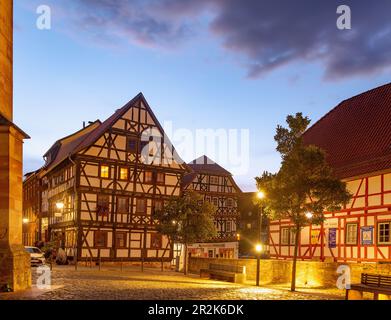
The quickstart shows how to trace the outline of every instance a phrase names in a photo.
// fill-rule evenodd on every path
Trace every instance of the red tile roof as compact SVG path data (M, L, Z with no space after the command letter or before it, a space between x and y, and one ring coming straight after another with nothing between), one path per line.
M313 144L318 146L325 150L327 155L327 160L334 169L336 174L341 178L348 178L367 174L388 169L391 169L391 83L379 87L353 97L342 102L317 122L304 133L304 142L307 144Z

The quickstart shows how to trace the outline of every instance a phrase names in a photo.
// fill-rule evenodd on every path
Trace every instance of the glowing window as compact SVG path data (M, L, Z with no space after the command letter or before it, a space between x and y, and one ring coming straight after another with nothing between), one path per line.
M100 168L100 177L103 178L109 178L109 172L110 170L109 166L103 165Z
M120 180L128 180L128 168L121 167L120 170Z

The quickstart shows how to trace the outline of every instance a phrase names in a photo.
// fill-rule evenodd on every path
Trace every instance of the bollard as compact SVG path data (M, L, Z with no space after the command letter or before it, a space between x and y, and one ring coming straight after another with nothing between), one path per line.
M123 258L121 258L120 261L120 270L122 273L123 269Z
M90 268L92 268L92 262L93 264L92 255L90 258Z
M98 260L99 266L99 271L101 271L101 258L99 255L99 262Z
M161 270L163 273L164 269L164 266L163 257L161 260Z

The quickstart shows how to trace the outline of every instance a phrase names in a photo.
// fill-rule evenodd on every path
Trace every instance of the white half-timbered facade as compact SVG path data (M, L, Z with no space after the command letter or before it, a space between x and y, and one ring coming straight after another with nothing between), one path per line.
M314 259L321 260L357 262L391 262L391 83L364 93L344 101L311 127L304 135L304 143L317 145L326 151L327 159L338 177L347 182L347 186L353 196L351 202L341 210L336 212L325 212L325 222L319 226L309 224L301 232L298 258L305 260ZM293 257L294 247L294 234L290 220L271 221L269 241L271 258L288 259Z
M75 257L79 260L136 261L172 261L172 246L167 237L157 233L154 212L161 209L170 198L180 196L182 176L190 169L179 158L143 95L141 93L103 122L96 121L79 131L56 142L45 155L46 165L40 171L42 190L42 212L46 210L47 228L51 240L57 239L70 257Z
M212 160L205 156L202 156L187 165L194 171L184 177L183 186L183 190L194 190L202 196L204 201L211 202L217 209L214 217L214 221L217 231L217 238L211 239L206 243L189 245L189 252L193 255L207 257L213 257L238 258L238 240L237 233L238 221L240 214L238 208L238 198L241 192L234 180L231 173L226 170Z

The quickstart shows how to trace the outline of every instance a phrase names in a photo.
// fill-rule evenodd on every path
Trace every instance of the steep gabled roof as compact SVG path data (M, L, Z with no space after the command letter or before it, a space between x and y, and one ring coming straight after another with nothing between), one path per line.
M98 120L93 123L89 126L67 137L61 139L57 141L45 155L52 151L55 155L55 157L45 165L46 172L51 170L69 157L91 146L132 107L138 102L142 102L147 109L159 130L164 133L163 128L150 107L142 93L139 94L115 112L115 113L102 123ZM189 173L191 170L178 155L174 147L171 148L176 161L184 166ZM167 136L164 136L164 140L167 145L172 145Z
M68 136L61 139L57 140L51 148L45 153L44 158L49 156L52 158L45 164L44 169L48 172L54 168L66 159L73 154L76 149L90 134L100 126L101 122L98 120L88 126Z
M391 169L391 83L379 87L353 97L342 102L307 130L304 135L304 142L307 144L313 144L318 146L325 150L327 154L327 161L334 169L336 174L341 178L349 178L387 169Z
M207 155L204 155L188 163L189 167L195 172L198 173L213 174L227 176L231 176L231 173L206 156Z
M230 177L235 188L241 193L241 190L233 178L231 173L206 156L204 155L188 163L188 166L191 168L192 172L184 176L182 180L182 188L186 188L193 181L195 177L199 174L217 175Z

